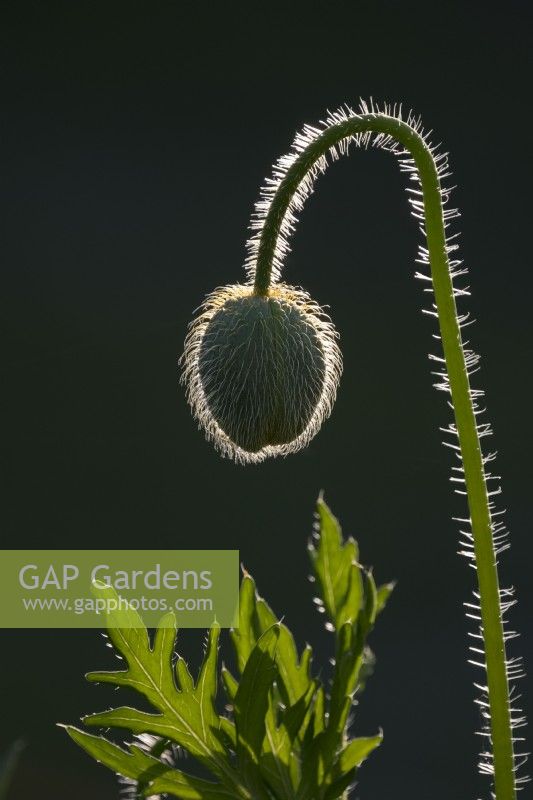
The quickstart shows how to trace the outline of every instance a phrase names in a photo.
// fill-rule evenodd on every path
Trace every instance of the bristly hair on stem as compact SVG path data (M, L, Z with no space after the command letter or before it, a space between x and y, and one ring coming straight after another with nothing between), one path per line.
M252 235L247 244L246 272L257 296L267 296L280 279L284 261L290 250L289 240L307 197L313 192L316 178L327 169L328 163L348 153L350 145L379 148L393 153L409 179L408 193L413 215L418 221L425 243L419 247L417 278L425 282L425 291L433 295L433 304L423 311L437 319L442 352L429 357L435 364L436 388L446 393L455 418L443 431L455 458L451 480L457 493L467 497L469 515L459 520L461 533L460 551L477 572L478 586L467 606L467 616L475 621L476 627L470 634L471 663L485 672L486 679L475 684L481 695L477 700L481 711L483 737L486 743L481 753L480 771L492 778L496 800L512 800L527 778L515 775L527 758L523 752L514 752L514 745L524 740L512 731L525 725L513 683L523 674L520 658L506 659L506 643L517 634L506 628L504 616L515 601L513 588L499 588L497 557L509 547L508 534L494 500L500 493L499 478L490 471L495 454L481 451L481 441L492 434L489 423L480 421L482 390L470 386L470 377L477 371L479 359L461 333L472 321L467 312L457 313L457 301L469 294L468 287L459 287L455 281L467 273L457 254L457 233L450 232L450 225L459 212L448 205L451 188L443 184L450 176L447 153L432 145L419 120L411 112L403 119L401 106L361 102L357 112L345 105L316 126L307 125L296 135L290 152L275 163L272 176L264 184L251 221Z

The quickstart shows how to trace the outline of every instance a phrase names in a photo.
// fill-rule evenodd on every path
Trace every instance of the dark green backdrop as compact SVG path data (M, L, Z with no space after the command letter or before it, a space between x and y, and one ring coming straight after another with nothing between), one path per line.
M421 314L423 286L412 278L419 235L407 205L395 159L380 152L356 153L330 170L305 210L286 270L286 280L303 285L330 308L341 335L346 368L334 414L306 453L246 470L219 459L197 431L177 383L177 359L192 311L215 285L241 280L248 218L260 184L301 124L360 96L400 101L417 109L449 150L458 188L452 199L461 207L462 253L471 270L472 340L483 356L480 383L487 391L514 544L503 573L517 585L520 603L512 621L526 634L517 649L533 663L531 568L531 278L530 35L526 1L508 0L493 7L477 2L352 2L307 3L111 2L23 2L3 4L1 134L3 247L0 324L2 331L2 539L4 547L237 547L264 592L303 642L317 642L317 658L325 660L329 641L312 606L305 547L317 493L321 488L380 580L398 578L397 592L372 639L379 663L356 715L359 734L385 728L385 745L364 767L356 797L446 799L488 795L474 768L477 742L472 669L466 666L466 624L462 608L474 575L456 554L458 534L451 517L463 510L450 493L450 455L440 444L439 426L450 421L444 398L431 388L432 322ZM110 663L98 632L4 632L0 670L2 746L18 735L29 742L11 800L105 800L117 797L114 779L75 748L54 724L109 705L111 693L84 685L83 671ZM196 659L201 636L184 633L181 652ZM533 717L532 693L525 684L525 707Z

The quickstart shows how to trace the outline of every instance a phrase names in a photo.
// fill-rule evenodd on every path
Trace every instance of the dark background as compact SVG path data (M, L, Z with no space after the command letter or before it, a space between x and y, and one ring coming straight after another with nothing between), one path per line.
M3 548L140 548L235 547L273 605L295 631L299 643L316 642L316 663L324 663L330 643L312 606L305 546L312 524L314 501L320 488L380 580L398 578L397 591L373 636L378 665L356 714L357 734L385 730L385 745L362 769L356 797L488 797L474 766L478 743L472 681L481 677L466 665L466 629L463 607L474 576L456 553L458 534L451 517L464 511L449 487L450 454L440 444L439 426L450 422L443 396L432 390L428 354L434 324L422 314L422 285L412 279L419 235L408 208L395 159L380 152L356 153L331 169L306 207L284 277L305 286L319 302L329 304L342 339L346 368L334 414L307 450L290 458L243 469L220 459L197 431L177 382L177 360L192 311L213 286L241 280L249 214L272 161L288 148L295 129L360 96L397 101L416 109L451 153L465 262L471 268L473 341L483 356L481 375L496 435L513 548L504 561L504 583L515 582L521 599L512 621L525 635L515 649L533 664L530 501L531 293L530 29L526 2L486 3L353 1L308 3L24 2L3 4L1 133L3 250L1 287L3 500L0 508ZM28 743L11 800L117 797L114 778L75 747L53 723L76 721L82 713L106 707L112 699L103 687L85 686L83 672L111 663L97 632L14 631L1 634L2 747L19 735ZM181 636L181 652L196 661L200 645L195 632ZM525 708L533 717L533 694L525 681Z

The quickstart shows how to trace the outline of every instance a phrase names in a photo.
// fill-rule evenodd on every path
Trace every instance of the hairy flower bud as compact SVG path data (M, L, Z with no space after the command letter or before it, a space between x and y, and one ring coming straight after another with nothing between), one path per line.
M189 402L197 419L217 448L238 462L258 462L266 457L293 452L306 445L319 429L332 407L341 371L341 355L336 342L337 335L330 320L320 307L304 291L282 284L275 284L266 296L255 295L252 287L237 285L218 289L209 295L189 331L182 360Z

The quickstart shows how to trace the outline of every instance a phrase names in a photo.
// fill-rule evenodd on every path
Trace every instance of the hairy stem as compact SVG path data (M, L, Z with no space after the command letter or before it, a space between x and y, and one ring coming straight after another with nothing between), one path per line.
M487 675L494 771L494 785L497 800L512 800L516 799L510 704L500 594L490 506L483 461L457 311L446 244L445 227L439 173L432 152L420 134L407 123L392 116L372 113L358 115L328 127L304 149L289 169L272 199L262 229L257 254L254 290L259 296L268 294L276 245L284 218L301 182L320 158L328 153L329 149L350 137L370 132L392 136L410 153L416 165L422 187L425 227L433 287L463 466L472 530L478 578Z

